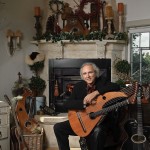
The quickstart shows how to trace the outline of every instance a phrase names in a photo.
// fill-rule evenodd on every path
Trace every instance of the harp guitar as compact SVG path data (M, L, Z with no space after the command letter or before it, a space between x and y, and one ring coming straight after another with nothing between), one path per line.
M93 103L88 106L83 110L70 110L68 113L68 118L71 126L73 130L78 136L83 137L87 136L93 129L99 121L102 121L105 115L109 112L116 109L116 108L121 107L128 104L133 102L135 99L138 86L138 83L136 82L131 86L127 87L118 92L110 92L103 94L105 95L100 95L95 99L95 103ZM122 101L120 102L117 101ZM109 106L107 107L104 106ZM115 105L114 103L115 101Z

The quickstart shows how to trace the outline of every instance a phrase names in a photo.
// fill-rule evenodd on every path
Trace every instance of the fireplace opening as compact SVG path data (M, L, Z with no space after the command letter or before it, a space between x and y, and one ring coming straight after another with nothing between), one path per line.
M69 97L73 89L73 86L78 82L81 80L80 75L80 68L83 63L88 62L92 62L96 64L100 69L100 71L101 75L107 77L110 82L111 80L111 59L69 59L65 58L67 59L49 59L49 104L51 107L52 103L55 107L56 112L66 112L68 111L64 108L63 104Z

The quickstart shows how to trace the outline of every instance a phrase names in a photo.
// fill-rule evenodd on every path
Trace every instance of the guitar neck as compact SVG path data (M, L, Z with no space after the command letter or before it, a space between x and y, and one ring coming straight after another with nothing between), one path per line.
M133 86L129 86L122 89L119 91L124 92L129 97L134 94L136 85L133 85ZM135 87L134 87L135 86Z
M102 109L102 110L95 112L89 114L90 118L95 118L100 115L106 115L107 113L113 111L111 110L115 110L115 109L126 105L130 103L129 102L128 99L125 100L121 102L118 102L118 103L108 107Z
M140 86L139 89L137 96L137 118L138 126L137 131L138 135L143 135L143 125L142 114L143 116L142 111L141 98L142 91L140 90L142 90Z

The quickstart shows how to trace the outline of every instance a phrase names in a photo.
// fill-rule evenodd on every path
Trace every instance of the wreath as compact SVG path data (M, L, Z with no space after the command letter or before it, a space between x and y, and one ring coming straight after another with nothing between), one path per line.
M100 10L102 7L101 1L100 3L98 0L83 0L80 2L79 9L80 10L76 11L76 15L81 16L86 20L88 20L93 17L94 17L101 12L100 11ZM96 5L95 11L94 11L91 13L85 13L83 9L85 8L83 7L89 3L97 4Z

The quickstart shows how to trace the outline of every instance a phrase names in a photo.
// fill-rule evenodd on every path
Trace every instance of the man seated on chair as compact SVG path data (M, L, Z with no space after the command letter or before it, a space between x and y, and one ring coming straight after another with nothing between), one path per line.
M93 102L92 101L96 96L101 95L107 92L115 91L119 91L120 89L119 85L115 83L108 81L105 77L101 76L100 75L100 70L94 63L88 62L82 65L80 69L80 74L82 81L81 81L74 86L73 91L69 99L66 104L67 109L75 109L76 104L75 101L76 99L78 105L76 109L78 110L83 109L85 105L89 105ZM85 137L88 149L89 150L103 150L104 148L106 138L108 129L112 127L115 122L116 116L117 115L113 116L116 112L110 112L105 118L102 122L97 124L89 135ZM54 126L54 133L55 133L59 148L59 150L70 150L69 143L69 135L71 135L76 136L76 135L72 129L68 120L63 122L57 123Z

